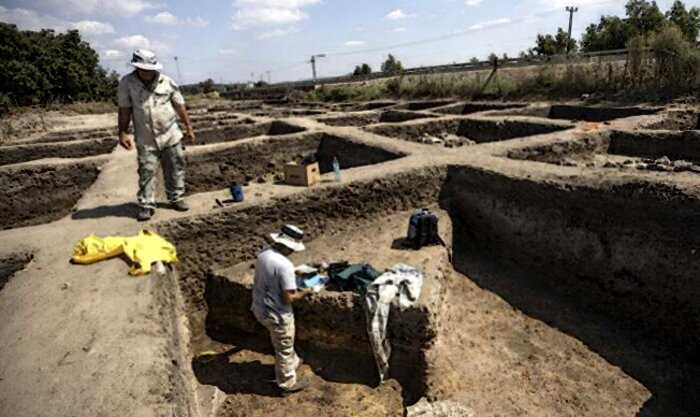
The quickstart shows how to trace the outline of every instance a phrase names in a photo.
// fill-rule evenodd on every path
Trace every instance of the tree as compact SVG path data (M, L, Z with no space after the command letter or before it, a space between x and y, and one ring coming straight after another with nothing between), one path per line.
M575 39L569 39L568 33L561 28L559 28L557 32L553 37L551 34L543 35L538 33L536 40L536 45L533 49L533 51L536 55L543 56L549 56L563 54L567 53L567 51L574 52L579 48Z
M660 10L655 1L639 0L629 0L625 7L628 18L628 22L635 30L637 34L646 35L659 30L664 26L665 20L665 16Z
M403 72L403 67L401 61L397 60L392 54L389 54L387 60L381 65L381 69L383 73L392 74L399 74Z
M16 26L0 22L0 88L5 102L9 101L14 105L42 104L54 101L67 102L93 100L115 100L119 76L113 72L109 74L99 66L99 56L87 42L83 41L78 31L72 30L57 34L53 30L30 31L19 31Z
M476 57L472 57L469 62L471 64L479 64L480 62L480 60Z
M207 94L215 90L215 85L214 81L210 78L198 84L201 90L204 94Z
M680 0L676 0L669 11L666 14L666 18L680 29L687 41L692 42L696 42L698 37L700 26L700 9L694 7L689 10L687 10L684 3Z
M584 52L591 52L605 50L625 49L629 40L634 36L634 28L621 18L614 16L602 16L598 24L592 24L588 26L584 33L581 44Z
M372 73L372 69L371 68L368 64L364 63L361 65L356 66L354 72L353 71L353 76L359 76L368 75Z

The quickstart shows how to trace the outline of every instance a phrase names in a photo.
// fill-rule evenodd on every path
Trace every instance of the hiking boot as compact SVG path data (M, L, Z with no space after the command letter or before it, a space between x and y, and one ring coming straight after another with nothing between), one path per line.
M302 391L309 387L310 384L308 380L304 379L299 379L294 386L291 387L286 389L282 387L282 396L285 397L295 393L301 392Z
M137 220L140 221L147 221L151 219L155 211L154 209L146 207L140 207L138 212L137 215Z
M171 204L171 208L177 211L181 212L185 212L189 210L190 210L190 208L188 204L183 200L179 200Z

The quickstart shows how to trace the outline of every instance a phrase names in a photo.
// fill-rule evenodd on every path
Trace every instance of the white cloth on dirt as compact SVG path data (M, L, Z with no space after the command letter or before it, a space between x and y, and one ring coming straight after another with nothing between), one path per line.
M256 318L269 332L271 341L275 351L275 370L276 382L279 387L284 390L288 390L295 386L297 382L296 370L300 367L301 361L294 349L295 329L295 323L293 314L290 318L281 319L271 315L263 316L259 315L254 312Z
M406 409L406 417L474 417L474 412L470 409L454 401L448 400L439 401L430 403L423 397L418 403Z
M363 303L365 310L367 330L379 375L380 383L383 382L389 370L389 359L391 355L391 346L387 336L387 327L391 304L398 295L398 304L401 309L413 306L420 296L423 282L423 274L415 268L402 264L397 264L387 272L379 276L368 286Z

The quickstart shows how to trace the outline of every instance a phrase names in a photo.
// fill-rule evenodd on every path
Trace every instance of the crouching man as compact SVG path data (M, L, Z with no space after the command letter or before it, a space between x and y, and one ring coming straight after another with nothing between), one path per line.
M186 129L185 135L194 143L195 136L185 106L184 98L173 80L159 72L162 67L153 52L139 48L133 54L131 64L136 70L121 79L118 89L118 101L119 111L118 120L119 142L121 146L128 150L134 149L134 142L127 132L130 124L133 119L138 160L139 188L137 196L139 211L137 217L139 221L149 220L153 215L156 207L155 198L155 180L158 166L162 165L164 175L166 194L172 208L179 211L187 211L189 208L183 199L185 188L185 164L184 149L181 141L183 134L177 123L177 115Z
M294 267L291 261L287 258L291 253L306 250L302 240L304 235L300 229L294 226L287 225L282 228L281 233L274 233L269 236L270 246L262 250L257 257L252 297L253 298L251 310L256 318L269 332L271 341L275 351L275 367L276 381L284 396L308 388L308 381L298 380L296 372L302 362L294 350L295 328L295 322L292 304L306 296L309 292L298 291Z

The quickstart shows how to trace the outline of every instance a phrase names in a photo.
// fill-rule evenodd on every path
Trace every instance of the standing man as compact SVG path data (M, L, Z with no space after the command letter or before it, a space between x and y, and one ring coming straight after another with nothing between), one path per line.
M269 235L270 247L266 248L258 255L255 270L252 298L252 311L257 320L268 330L275 352L275 367L276 381L284 396L308 388L308 381L297 380L296 371L302 363L294 350L295 324L292 304L304 298L309 292L297 291L296 275L292 262L287 258L291 253L306 250L302 240L304 235L301 229L294 226L288 225L282 228L281 233L274 233Z
M137 217L139 221L147 221L153 216L156 207L155 196L155 177L159 162L162 167L165 180L166 194L172 208L178 211L186 211L190 209L183 199L185 188L185 164L184 149L181 141L183 134L177 122L177 115L186 129L185 134L194 145L195 136L185 106L184 99L176 83L170 78L158 72L162 67L153 52L143 49L138 49L133 53L131 64L136 69L121 79L118 89L118 103L119 109L118 120L119 142L121 146L128 150L134 149L134 141L127 132L132 119L134 124L134 133L138 158L139 190L137 196L139 208Z

